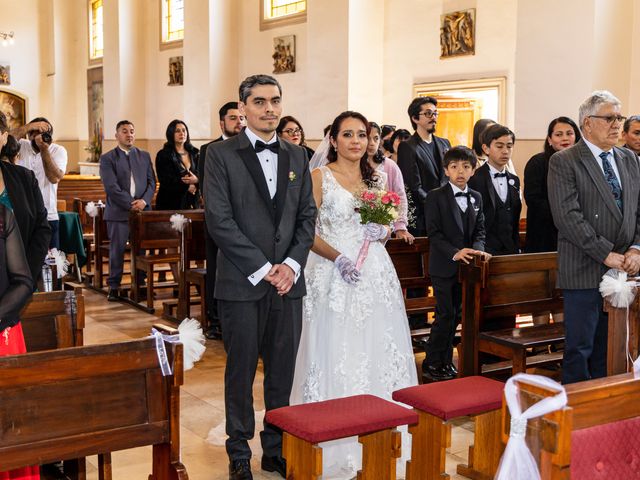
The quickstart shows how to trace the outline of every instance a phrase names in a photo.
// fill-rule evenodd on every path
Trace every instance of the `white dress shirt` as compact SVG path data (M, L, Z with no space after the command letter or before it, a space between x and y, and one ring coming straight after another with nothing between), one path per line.
M602 158L601 159L600 154L605 151L601 149L587 140L583 137L585 143L592 153L604 176L604 170ZM618 170L616 161L613 149L607 150L608 158L621 189L622 189L622 184L620 175Z
M276 195L277 189L278 155L270 150L266 149L256 154L260 163L268 188L271 200ZM248 280L255 286L267 275L272 267L272 263L268 262L258 270L249 276ZM301 268L299 263L288 256L283 262L291 268L294 273L294 284L299 279ZM262 141L248 126L244 130L254 149L257 141ZM269 145L278 141L276 133L273 137L265 143Z
M466 194L469 190L467 185L464 190L462 190L451 182L449 183L453 191L454 197L458 205L463 212L466 212L468 205L468 200L466 196L455 196L456 194L461 192Z
M20 151L20 156L17 164L33 171L38 183L43 199L44 205L47 211L47 221L58 221L59 217L57 209L57 199L58 183L51 183L48 179L45 172L41 153L34 151L30 141L25 139L19 139ZM48 149L51 158L54 164L65 174L68 159L66 149L59 145L52 143Z
M495 175L497 173L506 173L508 169L504 166L501 172L495 168L490 164L488 164L492 182L495 189L499 197L503 203L507 201L508 189L508 177L500 177L496 178Z

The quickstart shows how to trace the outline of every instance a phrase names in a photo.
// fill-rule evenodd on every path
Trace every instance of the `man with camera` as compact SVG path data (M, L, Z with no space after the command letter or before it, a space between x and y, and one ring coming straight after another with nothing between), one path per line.
M59 218L57 208L57 193L58 183L64 176L66 170L68 157L65 148L52 142L53 129L51 124L45 117L37 117L27 124L12 131L12 135L20 141L20 157L17 164L33 171L42 194L44 205L47 210L47 217L51 230L51 239L49 248L59 248ZM23 138L26 134L27 139Z

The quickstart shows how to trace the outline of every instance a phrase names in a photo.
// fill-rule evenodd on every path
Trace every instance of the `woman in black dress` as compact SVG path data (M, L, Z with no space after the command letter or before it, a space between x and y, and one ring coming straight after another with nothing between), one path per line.
M197 172L198 154L198 149L191 144L188 128L184 122L176 119L169 123L166 132L167 141L157 155L155 164L158 180L160 184L156 200L156 210L178 210L193 209L198 207L199 191Z
M580 131L574 121L567 117L562 116L552 120L548 127L548 132L544 146L544 151L535 155L527 162L524 173L524 196L527 206L527 219L525 253L557 251L557 229L554 224L548 199L547 188L547 180L549 161L550 157L556 152L572 146L581 139Z

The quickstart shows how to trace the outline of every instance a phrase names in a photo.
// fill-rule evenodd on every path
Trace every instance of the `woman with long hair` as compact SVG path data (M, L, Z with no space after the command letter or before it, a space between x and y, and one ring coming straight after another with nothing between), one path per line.
M292 116L283 116L280 120L278 125L276 128L276 132L279 137L289 142L302 147L306 150L309 160L314 155L314 150L307 146L305 140L304 129L298 120Z
M180 210L197 208L199 195L199 180L197 176L198 149L191 144L188 127L183 121L175 119L168 124L166 131L166 142L157 155L155 165L159 183L160 183L155 206L156 210Z
M370 129L366 118L358 112L341 113L334 121L325 142L330 144L326 157L317 162L321 166L312 171L313 193L318 209L315 240L305 270L307 294L303 302L303 328L297 357L291 399L293 405L365 393L373 394L389 400L394 390L417 384L417 376L402 292L396 272L384 244L390 233L390 227L371 223L362 226L360 215L356 210L358 203L357 196L365 189L383 189L382 175L369 164L367 150ZM323 444L323 478L353 478L361 465L361 449L356 437ZM370 241L368 255L358 270L355 263L364 240ZM404 435L403 452L410 452L408 435Z
M579 129L573 120L562 115L552 120L549 125L542 152L535 155L527 162L524 173L524 196L527 206L527 220L525 252L530 253L553 251L557 251L557 229L554 224L548 199L547 184L549 161L553 154L572 146L580 140L581 136Z
M370 166L375 169L377 173L383 177L387 189L393 191L400 197L401 201L399 216L393 225L396 238L399 238L412 245L414 238L407 230L408 216L408 203L404 185L404 181L400 170L396 163L384 156L381 147L381 129L376 122L369 122L370 131L369 136L369 142L367 148L367 158Z

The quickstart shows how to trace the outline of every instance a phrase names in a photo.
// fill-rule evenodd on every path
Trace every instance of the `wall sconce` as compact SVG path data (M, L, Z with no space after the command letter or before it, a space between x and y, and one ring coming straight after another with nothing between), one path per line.
M9 33L0 31L0 37L2 40L2 46L13 45L14 43L14 33L13 31L7 32Z

